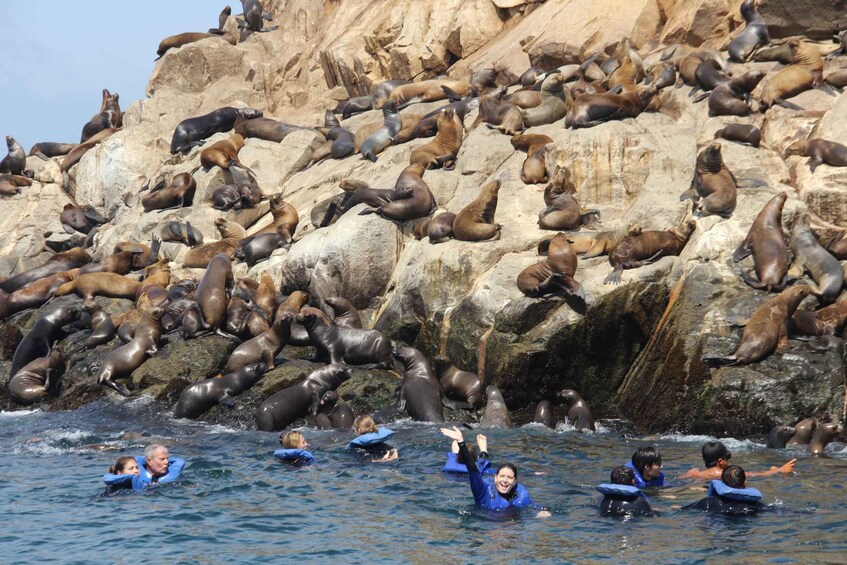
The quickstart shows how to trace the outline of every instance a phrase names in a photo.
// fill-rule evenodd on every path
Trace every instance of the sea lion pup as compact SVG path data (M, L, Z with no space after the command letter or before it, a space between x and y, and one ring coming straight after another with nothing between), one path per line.
M263 28L264 20L273 21L271 14L264 10L263 6L259 0L241 0L243 12L244 21L237 21L239 29L248 29L255 32L268 32L276 30L279 26L278 25L266 28Z
M44 277L29 283L9 294L4 291L0 290L0 320L20 311L30 308L40 307L53 297L55 291L62 285L74 279L78 273L79 269L75 268Z
M555 292L560 289L571 295L576 296L584 300L585 294L582 285L573 278L576 271L578 262L576 254L568 242L565 233L559 233L550 240L545 260L529 266L519 273L516 281L518 289L527 296L538 297Z
M476 373L461 370L454 366L447 357L438 354L433 361L433 366L437 375L443 392L446 397L454 400L467 403L468 407L475 409L482 407L484 402L482 382Z
M348 430L352 427L354 420L354 415L349 405L334 391L327 391L322 395L319 403L318 412L315 418L315 424L320 429L339 429Z
M236 120L239 116L248 119L262 117L262 111L250 108L223 107L207 114L184 120L178 124L174 131L170 150L172 155L179 152L187 153L194 147L203 144L207 138L217 133L226 132L232 129Z
M714 135L714 139L722 138L731 141L747 144L753 147L759 147L761 140L761 133L760 129L752 125L740 124L730 124L716 131Z
M224 368L223 373L232 373L252 363L262 362L269 369L276 367L275 358L287 343L290 336L290 325L294 318L308 299L309 295L303 292L297 291L278 307L273 319L273 323L270 328L261 334L240 344L231 354Z
M347 300L341 297L329 297L323 300L333 310L333 321L336 326L357 329L362 329L363 325L359 311Z
M827 444L837 437L842 431L841 427L834 423L823 423L818 426L810 440L808 449L811 454L816 455L823 455Z
M11 136L6 136L6 140L8 153L0 162L0 173L8 173L14 175L23 175L26 164L26 154L22 146Z
M510 428L512 424L506 403L499 388L493 385L488 385L485 390L485 409L479 424L482 427L501 427Z
M215 189L211 198L213 208L218 210L225 211L232 209L238 210L256 207L264 197L259 186L253 183L235 183L221 186Z
M539 105L522 111L523 126L528 127L549 124L564 118L573 104L573 98L569 90L565 88L562 74L557 72L545 77L541 89L541 101Z
M109 314L95 301L83 305L83 309L88 313L90 321L91 334L77 347L73 351L69 361L71 366L85 357L85 351L110 342L117 334L117 329Z
M246 171L254 179L256 175L252 170L241 163L238 158L238 153L243 147L245 142L243 137L238 134L233 134L229 138L218 141L201 151L200 158L200 164L189 173L192 174L202 167L206 171L216 166L228 172L231 166L236 166Z
M807 271L814 282L812 293L819 297L822 304L830 304L838 298L844 283L844 274L838 260L823 247L819 243L810 229L808 216L804 215L796 221L792 231L791 242L790 246L793 253L793 262L788 274L792 276L800 277Z
M513 135L524 130L523 116L519 107L514 104L503 101L502 98L505 91L505 87L501 87L479 98L479 111L477 117L470 128L475 128L479 123L484 122L496 126L502 132L508 135Z
M184 32L164 38L160 43L156 52L158 56L154 61L158 61L169 50L181 47L185 45L209 38L217 38L225 40L231 45L236 45L236 37L231 34L222 33Z
M776 349L784 347L788 344L788 321L792 316L802 300L811 294L812 288L807 285L795 285L784 290L777 296L768 300L755 310L744 328L740 342L734 354L730 356L704 355L702 360L712 366L749 364L761 360Z
M387 219L397 222L402 222L428 216L436 209L435 199L428 186L422 178L425 167L422 163L413 163L406 167L401 173L395 185L395 191L399 193L408 193L407 197L397 198L374 209L361 210L360 215L375 213Z
M596 431L595 421L588 406L579 393L571 389L565 389L558 393L558 397L563 400L564 404L568 406L567 421L579 431L587 430Z
M384 105L382 109L384 121L383 126L367 137L361 144L360 151L363 157L372 161L376 162L378 154L391 145L392 140L399 132L402 128L402 119L397 108L397 103L390 101Z
M626 237L639 235L642 231L642 227L637 223L631 223L626 226L615 230L603 231L570 233L566 234L568 241L576 254L583 254L583 259L596 257L607 254L612 250L615 245ZM546 239L539 243L539 251L546 240L549 245L549 239Z
M429 239L429 243L434 244L442 243L454 237L453 226L457 214L445 211L427 221L425 227L425 234Z
M172 178L169 185L166 188L164 180L153 187L149 194L145 194L141 200L144 211L147 212L154 210L162 210L179 207L186 207L192 205L196 189L196 182L190 173L179 173Z
M693 95L699 90L706 92L710 92L725 82L729 80L728 76L722 72L718 63L713 60L707 60L699 64L696 68L694 76L695 78L695 84L690 91L689 96Z
M114 298L125 298L134 301L140 282L115 273L105 272L96 272L94 273L80 274L77 278L58 287L53 296L58 297L73 293L83 298L83 303L90 302L96 296L104 296Z
M750 55L760 47L767 45L770 40L766 21L757 10L755 0L744 0L740 7L740 11L745 23L745 27L740 34L735 37L730 43L728 49L730 60L741 63L746 62Z
M215 225L222 237L219 241L203 244L188 250L183 257L183 267L201 268L206 267L215 255L223 253L229 258L233 258L239 243L245 237L246 232L242 226L234 222L231 222L223 218L216 218Z
M791 334L797 336L817 336L840 335L847 322L847 301L842 300L814 311L805 311L797 310L791 318L789 329Z
M10 398L16 403L26 405L40 401L47 397L51 390L55 390L58 380L65 371L65 361L61 350L57 346L48 356L38 358L30 362L15 373L10 380L8 385Z
M614 270L604 279L604 284L619 284L621 280L621 274L624 269L638 268L662 257L669 256L678 256L687 243L696 226L696 221L688 220L665 231L647 230L636 236L629 236L620 241L609 254L609 261Z
M66 251L54 254L43 263L38 266L19 273L0 283L0 290L10 293L36 280L64 271L82 266L91 262L92 260L91 256L82 247L76 247Z
M750 113L751 109L750 101L750 93L755 88L765 75L764 71L752 70L718 85L711 93L702 95L694 100L698 102L708 95L709 116L731 115L744 116Z
M172 242L180 242L190 247L195 247L203 243L203 234L197 229L191 226L190 222L183 223L176 221L170 221L161 226L160 232L160 237L162 241Z
M412 84L412 81L408 80L387 80L379 83L374 86L371 92L371 96L374 109L381 109L388 100L392 91L399 86ZM350 116L343 116L343 119L345 119Z
M428 169L433 169L443 166L445 170L452 170L456 164L456 156L459 152L465 132L465 127L452 108L446 108L438 117L438 131L435 135L435 139L415 149L409 157L409 165L421 164Z
M810 171L814 172L817 167L822 164L837 167L843 167L847 166L847 146L839 143L818 138L817 139L803 140L797 141L788 146L785 152L785 156L799 155L810 157L809 164Z
M823 60L819 51L810 43L796 39L791 39L788 44L791 51L793 64L782 69L767 80L763 87L760 95L761 111L765 111L775 103L794 109L798 107L786 103L785 99L810 89L822 82Z
M158 352L163 330L160 321L164 313L164 309L157 307L141 312L141 316L135 327L132 340L114 350L106 357L97 374L97 380L98 384L112 388L123 396L129 396L130 392L126 387L118 383L114 379L128 376L151 356Z
M569 128L593 127L605 121L637 117L650 103L658 90L653 84L635 92L619 95L613 94L591 94L579 96L573 103L565 119L565 126Z
M334 390L350 378L351 372L349 368L339 364L331 364L314 370L303 382L284 389L268 397L259 407L256 412L256 418L257 428L262 431L278 431L295 422L298 418L317 414L320 399L327 391Z
M454 238L461 241L474 241L495 240L500 238L501 225L494 222L494 218L501 181L497 179L486 184L482 187L477 198L466 206L457 214L453 224L453 230Z
M414 82L397 86L391 92L389 96L389 100L394 102L401 108L416 102L428 102L446 99L447 94L444 87L462 97L470 95L471 91L470 84L466 81L462 80L444 79L431 79L418 82Z
M238 116L233 124L234 132L245 138L255 138L273 142L280 142L291 133L295 131L315 131L308 128L285 123L270 118L262 117L258 117L250 119Z
M447 108L451 108L462 123L469 112L479 107L479 97L467 97L460 100L438 108L421 117L417 124L410 128L404 127L393 140L393 145L398 145L418 138L431 137L435 136L438 130L437 126L438 118Z
M545 158L547 145L553 143L553 139L546 135L530 134L515 135L511 139L512 146L516 149L526 150L527 156L523 163L520 178L526 184L537 184L544 183L548 181Z
M754 221L745 239L733 254L732 259L737 263L752 253L757 280L753 278L749 273L742 271L741 276L746 283L757 289L765 289L769 292L780 291L785 287L788 267L788 252L783 233L781 219L783 207L787 198L787 193L780 193L772 198L762 209Z
M103 97L100 112L92 117L90 121L83 127L80 140L80 144L86 142L94 135L107 128L119 128L122 124L122 114L119 103L119 97L118 93L112 94L106 89L102 90Z
M726 218L730 217L736 206L737 192L737 186L735 177L722 160L721 145L717 142L711 142L697 155L695 171L690 187L680 195L680 201L691 197L693 201L692 212L699 217L717 215Z
M795 428L792 426L786 426L776 425L770 430L766 443L766 447L774 449L783 449L786 447L786 443L795 433Z
M263 377L266 368L263 363L256 363L244 367L238 371L197 381L185 387L182 391L174 409L174 418L181 418L196 419L216 405L232 407L235 403L234 397L251 388Z
M311 341L316 348L316 358L331 363L344 363L350 365L371 365L375 368L390 368L392 364L392 348L390 340L381 332L374 330L355 329L334 326L329 318L321 310L311 307L303 307L294 320L305 327Z
M596 209L587 210L583 212L573 195L577 191L568 168L558 165L552 179L544 189L544 201L547 207L539 214L538 226L542 229L571 230L576 229L581 225L590 223L600 218L600 211Z
M271 223L252 234L243 238L239 243L236 252L240 249L245 248L254 238L267 234L278 234L281 238L281 246L285 246L290 247L299 222L299 215L295 207L284 200L283 195L280 193L270 196L270 209L273 219Z
M30 156L36 156L43 160L49 160L49 158L62 156L66 155L75 148L78 144L68 143L44 142L41 142L34 144L27 155Z
M2 173L0 176L0 195L7 196L13 196L19 194L22 186L31 186L33 181L29 177L7 173Z

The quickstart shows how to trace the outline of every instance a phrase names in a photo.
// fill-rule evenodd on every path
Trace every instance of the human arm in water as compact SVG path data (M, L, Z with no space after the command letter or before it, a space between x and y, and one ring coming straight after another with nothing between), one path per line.
M690 478L699 479L720 479L722 472L720 467L715 466L701 470L696 468L691 469L677 478L684 479ZM770 476L782 473L783 474L794 472L794 467L797 459L792 459L783 465L778 467L773 465L768 471L758 472L747 472L747 477L756 476Z
M478 469L465 443L462 432L456 427L452 428L442 428L441 431L447 437L457 442L460 456L464 460L468 471L470 484L475 503L479 507L484 507L486 498L487 490L481 474Z

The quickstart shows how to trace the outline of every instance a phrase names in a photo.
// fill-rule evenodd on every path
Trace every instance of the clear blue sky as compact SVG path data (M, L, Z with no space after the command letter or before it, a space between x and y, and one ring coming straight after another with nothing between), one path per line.
M93 0L74 2L63 0L0 0L0 37L2 41L0 56L0 139L11 134L27 151L35 142L48 141L78 143L82 127L99 109L103 87L120 94L121 109L125 110L134 101L143 97L148 80L154 68L158 43L165 37L187 31L204 32L217 25L219 13L226 4L230 5L234 14L242 13L239 0L147 0L140 2ZM0 158L6 154L5 143L0 143Z

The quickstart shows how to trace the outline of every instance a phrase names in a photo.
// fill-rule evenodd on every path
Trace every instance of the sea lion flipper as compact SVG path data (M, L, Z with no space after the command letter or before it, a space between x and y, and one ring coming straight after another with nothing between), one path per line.
M742 271L741 276L745 283L746 283L752 287L758 289L763 289L766 285L754 278L746 271Z
M751 239L752 231L748 235L744 242L735 250L732 256L733 261L737 263L748 256L752 253L752 244Z
M228 407L229 408L233 408L236 404L234 399L228 394L230 393L225 393L218 402L219 405Z
M718 367L724 365L734 365L738 362L734 355L732 356L705 355L701 357L701 360L711 367Z
M617 266L604 280L604 284L613 284L618 285L621 281L621 276L623 271L623 267Z

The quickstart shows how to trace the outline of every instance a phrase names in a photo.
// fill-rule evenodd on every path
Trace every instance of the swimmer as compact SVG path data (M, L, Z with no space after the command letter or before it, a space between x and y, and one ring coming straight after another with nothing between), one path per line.
M397 460L399 456L397 449L384 442L394 434L393 430L386 428L379 429L370 415L364 415L356 418L354 421L353 427L358 437L348 444L347 449L369 457L372 462L376 463L387 462Z
M701 470L696 468L691 469L678 478L710 479L711 480L719 479L725 469L729 468L729 461L731 454L724 444L720 442L715 441L705 443L701 449L702 455L706 468ZM744 476L769 476L781 473L789 473L793 472L796 459L792 459L780 467L772 466L768 471L758 472L749 472Z
M477 456L472 445L467 446L471 456L477 467L482 474L494 475L495 471L491 467L489 456L487 449L487 437L479 433L476 437L480 452ZM467 474L468 472L464 459L459 452L459 446L457 442L453 440L451 448L451 452L447 454L447 460L441 471L445 472L461 474Z
M458 443L460 454L467 463L470 484L476 506L488 510L504 510L512 508L525 508L532 507L540 509L536 517L550 517L550 512L541 508L534 503L525 487L517 482L517 468L511 463L502 464L498 469L494 477L490 479L484 479L472 458L459 427L451 428L441 428L442 434Z
M309 445L302 433L295 431L281 433L279 438L282 449L274 451L274 456L284 462L295 465L306 465L311 464L314 460L314 456L308 449Z
M595 488L604 495L599 504L602 516L613 516L636 515L652 516L653 512L647 498L635 484L635 473L632 468L625 466L620 466L613 469L610 476L611 484L602 484Z
M109 473L119 475L140 475L140 471L137 462L134 457L128 456L123 456L118 458L117 462L113 466L109 468Z
M134 457L128 456L121 456L114 465L109 468L108 473L104 475L103 479L106 484L105 495L111 495L124 490L143 490L144 486L140 478L140 471L137 462Z
M761 492L754 488L747 488L745 472L741 467L734 465L726 467L722 472L720 480L712 480L709 486L706 497L695 503L683 507L684 511L691 509L724 514L737 515L746 515L755 514L767 506L761 502L762 497Z
M167 448L160 444L152 444L146 448L144 457L129 458L135 460L134 473L132 464L126 461L127 457L121 457L115 465L109 469L110 473L104 474L103 479L107 486L106 494L110 494L120 490L142 491L152 484L172 482L178 479L185 465L185 460L176 457L169 458Z
M661 454L652 446L640 448L633 454L630 462L626 462L626 467L632 469L634 474L634 485L640 489L651 487L657 487L668 486L664 484L664 473L661 472L662 462Z

